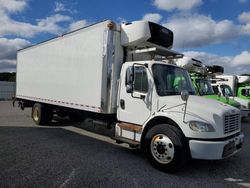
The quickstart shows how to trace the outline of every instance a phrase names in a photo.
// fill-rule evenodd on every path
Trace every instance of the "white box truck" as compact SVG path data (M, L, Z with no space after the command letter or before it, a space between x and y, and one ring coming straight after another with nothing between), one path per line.
M246 76L230 75L219 75L212 79L212 85L215 91L219 92L224 96L226 96L232 99L233 99L241 104L242 118L245 118L250 116L250 76L244 75Z
M17 81L16 98L19 102L21 108L32 107L32 117L36 124L45 124L52 120L53 114L78 113L105 121L114 126L114 139L119 143L127 143L131 146L140 148L146 155L151 163L157 168L164 171L174 171L184 164L188 158L215 160L228 157L241 150L244 136L241 131L240 111L228 105L193 95L194 91L188 72L182 68L167 63L161 60L181 57L183 55L170 50L173 43L173 32L162 26L148 21L139 21L120 25L108 20L72 32L53 39L27 48L19 51L17 57ZM176 82L182 80L182 84Z

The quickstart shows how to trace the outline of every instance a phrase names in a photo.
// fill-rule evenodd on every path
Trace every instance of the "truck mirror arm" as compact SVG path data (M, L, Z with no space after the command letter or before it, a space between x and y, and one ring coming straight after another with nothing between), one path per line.
M183 117L183 122L185 122L185 118L186 114L187 104L189 96L189 92L187 90L183 90L181 93L181 98L185 103L184 102L185 107Z

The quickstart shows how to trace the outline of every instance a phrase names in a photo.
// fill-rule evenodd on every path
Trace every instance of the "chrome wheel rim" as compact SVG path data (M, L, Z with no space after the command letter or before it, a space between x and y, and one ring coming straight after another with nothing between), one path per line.
M174 158L174 156L175 150L174 145L170 139L165 135L161 134L157 134L152 138L150 146L151 152L156 161L157 161L162 164L167 164L171 162Z
M39 119L39 111L36 107L33 112L33 119L36 121L40 120Z

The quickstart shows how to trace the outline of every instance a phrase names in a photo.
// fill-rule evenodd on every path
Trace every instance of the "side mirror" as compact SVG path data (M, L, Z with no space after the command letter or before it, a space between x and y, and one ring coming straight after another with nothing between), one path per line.
M133 91L133 84L134 78L133 67L129 67L126 72L126 92L128 93L132 93Z
M189 97L189 92L187 90L183 90L182 92L181 90L181 98L183 101L187 101Z

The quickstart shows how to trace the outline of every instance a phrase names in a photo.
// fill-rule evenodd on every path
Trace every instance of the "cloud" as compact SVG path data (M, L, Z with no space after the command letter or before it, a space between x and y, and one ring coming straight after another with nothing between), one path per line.
M59 14L58 14L42 19L38 20L38 22L36 26L36 32L46 32L54 34L58 34L62 32L63 32L63 28L62 28L57 24L63 22L67 22L71 20L71 17Z
M242 26L241 27L241 34L244 35L250 35L250 23L247 24Z
M248 60L249 60L250 56L250 52L246 51L241 52L239 55L233 56L221 56L204 52L192 51L187 51L182 53L186 54L185 55L199 60L203 62L204 64L209 65L219 65L224 67L224 70L225 74L237 74L250 73L246 71L249 70L250 70L250 64Z
M53 12L54 10L54 13L67 12L71 14L74 14L78 12L78 11L71 8L67 8L66 4L64 4L61 2L55 2L54 8Z
M176 9L177 10L185 11L193 9L193 8L198 6L202 4L204 2L201 0L154 0L154 5L159 9L165 10L168 11L172 11Z
M67 22L71 20L71 17L63 15L57 14L56 14L46 18L37 20L37 24L33 25L29 23L21 22L16 21L5 15L0 18L0 26L1 24L0 31L0 36L10 35L14 35L16 36L29 38L33 37L37 34L44 32L44 33L59 34L65 31L64 30L64 29L58 25L59 23L63 22Z
M242 12L238 17L239 22L243 24L239 27L241 27L241 34L244 35L250 35L250 12Z
M230 40L240 35L241 31L241 27L239 25L235 25L232 21L228 20L222 20L217 22L209 16L202 15L198 14L177 14L167 20L167 23L163 24L174 32L174 48L185 48L205 46L206 45L219 43Z
M54 12L58 13L57 12L67 11L66 10L65 5L64 4L59 2L55 2L55 5Z
M162 18L162 16L160 14L156 13L147 13L149 14L145 14L142 19L143 20L149 21L157 23L159 23Z
M48 33L57 35L66 32L70 28L75 28L85 26L88 24L86 20L80 20L72 23L72 17L67 15L60 14L58 13L41 19L37 19L34 24L26 22L18 21L12 18L12 14L17 14L25 10L28 5L29 0L0 0L0 62L0 70L4 71L8 70L15 71L16 59L16 51L32 44L26 39L22 39L19 37L31 38L39 34L44 33ZM61 3L55 3L55 11L58 12L67 11L71 13L75 13L67 8ZM18 37L13 39L7 39L11 37Z
M32 44L29 41L22 39L17 38L15 39L0 38L0 70L1 72L8 71L12 72L15 71L16 63L16 55L18 50L28 46Z
M23 10L24 10L25 7L27 7L27 0L0 0L0 13L7 12L13 12L11 13L19 12Z
M239 0L239 2L243 4L244 3L246 3L250 0Z
M17 50L18 50L30 45L31 43L29 41L22 39L17 38L15 39L0 38L0 59L14 59L16 58L16 54Z
M0 59L0 72L16 72L16 60Z
M238 16L239 23L240 22L244 24L242 25L241 26L241 34L244 35L250 35L250 12L244 12L242 13Z
M122 17L118 17L117 20L120 24L127 23L129 22L124 18Z
M74 22L69 25L69 31L71 31L79 29L85 27L90 24L91 23L89 23L85 20L80 20L75 22Z
M215 54L205 53L207 52L191 51L187 51L183 53L185 54L185 55L199 60L203 62L204 64L209 65L215 65L226 66L232 61L232 57L228 56L220 56Z
M37 34L44 32L44 33L59 34L65 31L60 25L60 23L65 22L69 22L72 18L66 15L56 14L50 16L46 18L36 20L37 22L38 23L34 24L13 20L11 16L12 14L16 14L22 12L28 6L27 2L30 0L0 0L0 37L6 36L13 35L20 37L30 38L33 37ZM57 3L56 5L58 11L63 9L63 4Z
M245 12L241 13L238 17L238 20L242 23L250 23L250 12Z
M244 51L240 54L235 56L232 60L232 66L245 65L249 65L250 67L250 52L248 51Z

